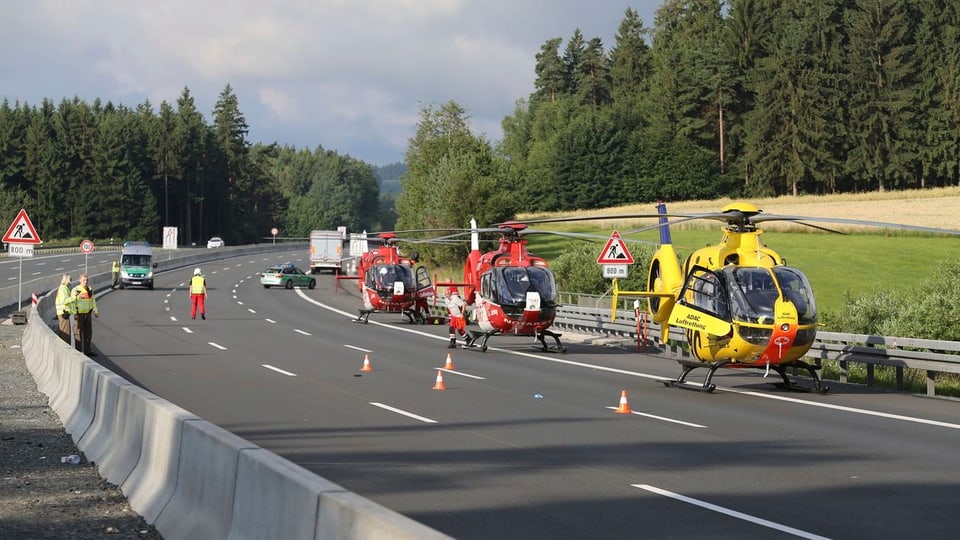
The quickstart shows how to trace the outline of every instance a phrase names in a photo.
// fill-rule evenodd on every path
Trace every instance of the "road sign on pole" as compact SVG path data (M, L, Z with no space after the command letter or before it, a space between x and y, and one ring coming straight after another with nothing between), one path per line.
M21 209L12 223L0 241L10 244L28 244L37 245L42 243L37 232L24 209Z
M634 263L634 259L620 235L618 231L614 230L597 259L597 263L603 265L629 265Z
M94 245L92 241L85 239L80 244L79 248L82 253L88 255L94 251Z
M8 252L10 256L15 257L34 257L34 246L31 244L8 244Z

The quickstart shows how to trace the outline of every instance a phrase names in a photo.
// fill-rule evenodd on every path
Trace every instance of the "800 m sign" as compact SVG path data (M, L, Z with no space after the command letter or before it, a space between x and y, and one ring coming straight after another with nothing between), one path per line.
M34 246L31 244L19 244L13 243L8 245L8 252L10 256L15 257L34 257Z

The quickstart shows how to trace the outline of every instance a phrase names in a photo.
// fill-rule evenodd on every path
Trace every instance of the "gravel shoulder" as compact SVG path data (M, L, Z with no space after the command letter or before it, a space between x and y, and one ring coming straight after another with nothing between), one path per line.
M161 539L161 535L140 516L133 511L121 490L100 477L95 464L88 461L76 447L56 414L48 405L48 397L39 392L32 376L26 368L21 348L21 339L26 325L13 325L10 317L14 309L0 310L0 539L81 539L118 538ZM64 464L60 457L78 455L82 458L79 464Z

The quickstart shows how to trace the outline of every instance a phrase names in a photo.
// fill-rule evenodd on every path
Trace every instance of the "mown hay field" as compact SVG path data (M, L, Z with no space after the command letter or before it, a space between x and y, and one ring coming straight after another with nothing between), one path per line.
M820 310L836 311L843 307L845 296L854 297L873 293L879 289L905 290L917 286L925 277L933 275L941 262L960 260L960 236L929 236L906 233L890 228L860 227L819 223L845 234L835 234L795 225L770 222L763 225L765 243L786 258L788 264L802 269L811 281ZM766 213L863 220L948 229L960 231L960 186L926 190L820 196L785 197L748 200ZM698 247L719 241L723 224L702 220L673 226L673 241L682 258ZM614 228L623 231L654 223L651 219L618 219L576 223L534 225L539 229L588 231L607 236ZM518 215L518 221L542 217L591 216L656 212L653 203L579 212ZM667 203L667 212L684 213L717 212L733 201L724 199L712 201L690 201ZM530 236L530 249L549 260L563 252L563 243ZM650 231L631 237L656 242L656 231Z

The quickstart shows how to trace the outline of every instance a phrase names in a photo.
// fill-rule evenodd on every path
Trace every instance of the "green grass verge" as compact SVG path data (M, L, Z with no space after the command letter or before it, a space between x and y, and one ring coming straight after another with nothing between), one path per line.
M941 261L960 259L960 240L954 238L895 235L850 234L846 235L797 232L765 232L762 237L767 246L779 252L789 265L799 268L806 274L813 287L818 307L821 312L838 312L844 306L844 293L856 297L882 290L908 290L919 284L925 276L932 275ZM674 245L682 259L694 250L718 242L722 234L718 228L677 230L672 232ZM528 246L530 251L550 261L560 255L575 240L551 235L529 235ZM563 230L591 233L607 237L612 231L580 227ZM649 231L629 238L657 241L656 233ZM604 242L600 239L597 243L598 256Z

